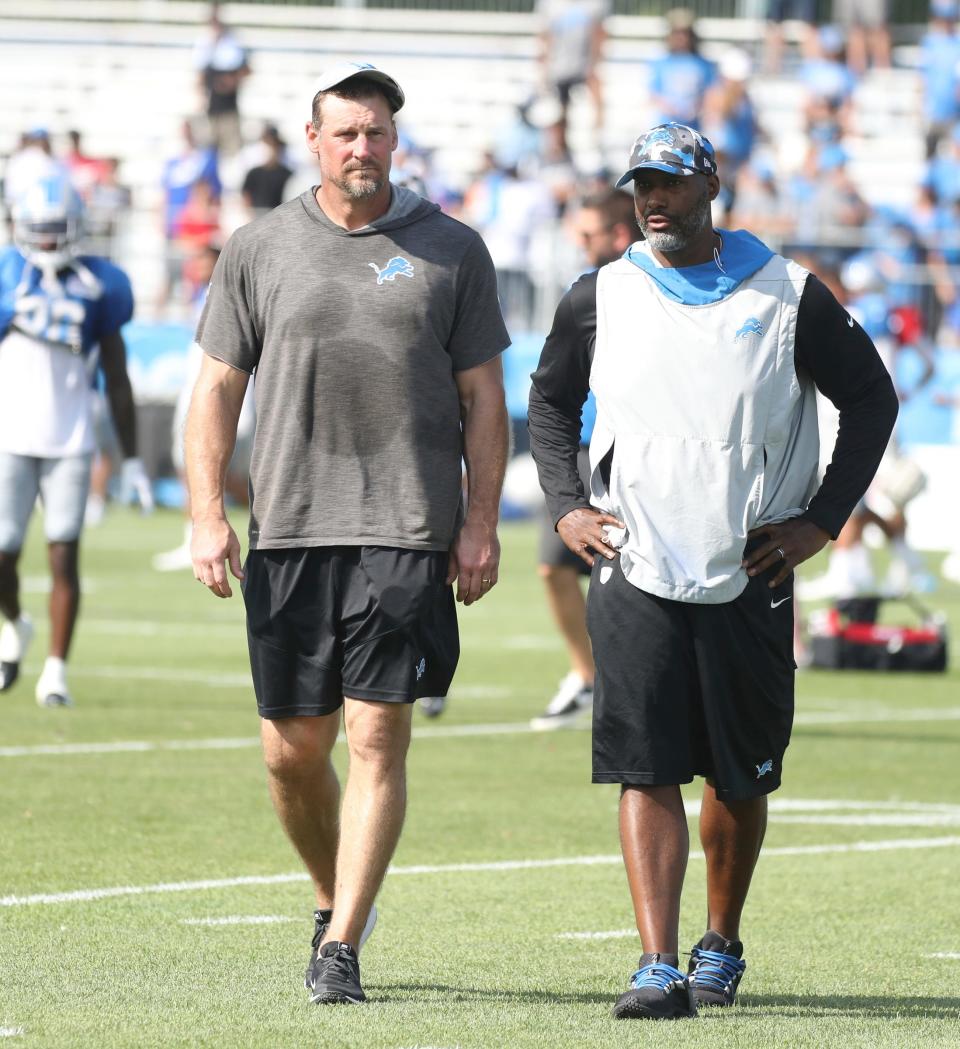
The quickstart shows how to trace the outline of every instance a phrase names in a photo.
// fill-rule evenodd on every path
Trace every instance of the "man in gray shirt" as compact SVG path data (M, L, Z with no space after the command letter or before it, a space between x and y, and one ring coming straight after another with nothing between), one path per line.
M469 606L496 585L499 555L496 529L508 434L499 355L510 342L499 313L494 269L478 235L417 195L388 182L402 92L395 79L367 64L343 63L322 76L315 89L306 143L319 159L322 183L233 234L219 261L196 338L206 354L186 426L186 460L194 527L192 549L195 576L220 598L232 596L225 564L243 584L249 647L271 793L280 819L309 871L316 894L315 928L306 985L315 1003L363 1002L357 952L375 922L374 900L398 840L405 809L405 762L414 699L446 694L460 653L454 597ZM241 571L239 541L226 519L222 487L244 389L255 371L258 415L251 469L250 554ZM341 708L351 762L342 805L330 753L341 725ZM469 504L463 513L460 460L466 463Z

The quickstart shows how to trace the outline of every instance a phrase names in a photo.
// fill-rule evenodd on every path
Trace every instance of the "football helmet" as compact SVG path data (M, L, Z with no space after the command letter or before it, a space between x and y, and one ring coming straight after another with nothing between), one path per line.
M23 193L13 205L13 241L24 257L39 268L46 271L59 269L66 265L76 256L83 233L84 205L79 195L66 176L57 174L43 177Z

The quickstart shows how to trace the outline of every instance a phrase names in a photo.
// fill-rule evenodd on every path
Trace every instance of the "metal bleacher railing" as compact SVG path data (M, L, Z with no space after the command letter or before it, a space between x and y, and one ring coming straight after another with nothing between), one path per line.
M536 9L537 0L245 0L242 6L374 8L379 9L478 12L505 14L530 14ZM625 16L662 16L672 7L689 7L698 17L719 19L742 18L764 18L767 0L632 0L611 0L611 14ZM923 23L927 18L928 0L894 0L889 21L898 25ZM826 23L832 20L833 0L817 0L818 23ZM155 6L158 0L141 0Z

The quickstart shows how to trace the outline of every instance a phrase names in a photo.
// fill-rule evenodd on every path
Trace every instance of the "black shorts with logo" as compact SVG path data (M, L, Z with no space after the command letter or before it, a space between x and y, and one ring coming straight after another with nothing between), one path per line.
M588 625L597 669L593 714L593 782L635 785L664 785L690 782L696 775L709 776L720 800L740 800L769 793L780 786L783 756L790 739L794 706L793 615L793 575L773 590L767 585L775 570L753 577L740 597L727 603L711 605L673 601L648 594L626 581L618 561L596 558L588 596Z
M447 695L459 656L458 628L453 590L446 582L448 553L372 546L334 546L249 551L243 586L251 667L260 716L268 719L329 714L342 706L343 697L390 702L411 702L422 696Z

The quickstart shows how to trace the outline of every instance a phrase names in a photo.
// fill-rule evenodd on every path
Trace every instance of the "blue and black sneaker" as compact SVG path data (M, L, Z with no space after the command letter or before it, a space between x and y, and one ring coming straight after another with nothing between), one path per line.
M743 942L729 940L712 930L708 930L700 941L691 950L688 970L689 980L698 1005L707 1006L728 1006L733 1005L738 985L747 965L742 959Z
M618 998L613 1008L613 1017L618 1018L678 1019L696 1016L696 1004L688 978L674 965L669 962L678 960L676 955L644 954L640 959L638 970L632 976L629 989Z

